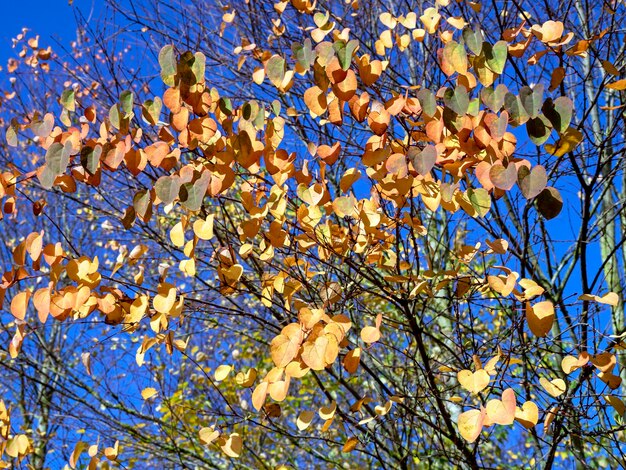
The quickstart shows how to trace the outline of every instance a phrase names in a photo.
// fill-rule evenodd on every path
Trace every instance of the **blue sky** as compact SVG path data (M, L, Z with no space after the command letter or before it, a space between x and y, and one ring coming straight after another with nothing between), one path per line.
M33 32L40 35L43 44L49 44L54 46L54 38L66 43L75 37L76 23L74 18L73 9L68 0L26 0L12 1L4 0L2 4L2 15L0 21L0 59L2 64L6 63L6 59L12 55L11 39L20 33L22 27L27 27ZM102 0L74 0L74 6L80 6L83 10L90 9L92 5L97 6Z

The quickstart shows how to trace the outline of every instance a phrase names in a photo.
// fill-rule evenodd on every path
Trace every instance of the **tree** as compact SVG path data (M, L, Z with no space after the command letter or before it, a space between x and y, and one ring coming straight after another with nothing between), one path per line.
M145 467L158 459L167 468L226 467L300 468L309 466L394 468L623 467L625 367L623 277L624 156L626 89L622 3L448 2L323 1L241 2L227 6L211 1L108 2L93 26L76 10L80 30L70 49L52 49L26 31L14 40L19 53L7 66L8 88L1 106L7 135L2 149L3 251L2 380L0 387L0 454L3 465Z

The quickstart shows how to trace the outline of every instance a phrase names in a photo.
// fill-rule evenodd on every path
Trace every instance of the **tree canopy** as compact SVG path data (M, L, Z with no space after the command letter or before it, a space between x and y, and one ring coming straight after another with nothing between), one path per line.
M0 321L0 468L186 468L624 468L626 460L626 328L624 315L626 202L626 8L623 1L464 1L303 0L218 2L211 0L105 0L94 15L75 6L77 38L68 45L24 29L13 41L13 56L1 71L0 118L6 133L0 147L1 248Z

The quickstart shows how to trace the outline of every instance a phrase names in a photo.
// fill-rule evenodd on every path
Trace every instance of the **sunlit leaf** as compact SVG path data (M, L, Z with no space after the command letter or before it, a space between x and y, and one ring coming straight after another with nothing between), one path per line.
M462 370L457 373L457 378L461 386L470 392L475 394L485 389L488 385L490 381L490 377L488 373L484 369L480 369L472 373L470 370Z
M553 397L558 397L564 393L565 393L567 387L566 386L565 381L561 379L557 379L549 380L543 377L540 378L540 383L545 390Z
M467 441L471 443L475 441L479 436L482 430L484 421L486 414L484 410L471 410L460 414L458 417L458 426L461 436Z
M554 305L549 301L542 301L531 306L529 302L526 305L526 319L530 329L535 336L542 337L546 336L551 329L555 318L555 314Z

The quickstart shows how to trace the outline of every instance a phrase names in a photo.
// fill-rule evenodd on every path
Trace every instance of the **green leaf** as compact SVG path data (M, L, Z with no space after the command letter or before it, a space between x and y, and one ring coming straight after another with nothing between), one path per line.
M407 155L416 171L423 176L427 175L435 165L438 154L436 148L430 144L422 149L418 147L413 146L409 148Z
M546 188L547 182L547 174L545 169L542 165L538 165L529 170L524 166L520 166L518 173L518 184L524 197L527 199L531 199L537 196Z
M158 96L153 100L147 100L143 102L142 109L142 116L145 122L152 125L157 125L159 120L162 107L162 101Z
M124 118L128 118L132 117L133 110L134 96L133 92L129 90L124 90L120 95L120 105L121 109L124 113Z
M109 121L113 127L117 129L121 129L121 123L122 117L120 114L120 109L119 104L115 104L110 108L109 113Z
M537 84L533 89L527 86L521 87L519 94L520 100L526 111L531 118L535 118L538 116L543 100L544 86L541 84Z
M478 55L481 53L483 46L483 39L482 32L478 29L472 29L467 25L463 30L462 36L465 44L468 48L474 55Z
M432 117L436 112L437 105L435 97L433 93L429 89L423 88L418 91L417 96L421 106L422 110L427 116Z
M359 46L359 41L355 39L346 42L342 40L336 41L333 45L333 47L336 52L341 68L345 71L349 69L352 60L352 56Z
M464 85L460 85L453 89L449 88L445 90L444 97L444 101L445 105L455 113L460 116L464 115L467 113L469 105L469 96L466 89Z
M442 116L444 123L445 127L451 132L455 134L461 131L464 127L465 123L464 116L459 115L447 106L443 108Z
M7 141L8 145L12 147L16 147L18 143L17 134L19 127L18 123L16 118L12 118L9 126L7 127L5 136Z
M56 142L50 145L46 153L45 159L46 163L43 169L39 175L39 179L43 187L47 189L52 188L56 177L64 173L66 170L69 163L72 149L72 143L68 140L63 144Z
M57 176L64 173L69 163L72 146L71 142L68 140L64 145L58 142L53 143L48 149L45 157L46 165L55 176Z
M468 108L467 113L468 114L472 116L476 116L479 114L480 110L480 101L478 97L477 97L470 100Z
M258 112L254 121L253 122L255 126L255 128L259 130L264 129L265 125L265 118L266 112L265 108L261 106Z
M494 81L497 77L486 65L486 60L482 52L481 55L473 57L471 61L473 69L479 81L483 86L488 87L493 85Z
M232 114L233 110L232 101L228 98L220 98L218 102L218 106L221 111L225 114L229 116Z
M571 122L573 110L573 103L568 97L562 96L553 101L551 98L546 99L543 105L542 110L544 114L559 134L563 134L568 128Z
M286 68L286 62L282 57L277 55L273 55L266 63L265 68L267 77L272 83L275 87L279 88L282 84L285 76Z
M44 116L44 119L34 118L30 125L30 129L32 130L34 134L41 138L47 138L50 134L54 126L54 119L53 114L49 113Z
M522 124L529 120L529 116L526 110L522 104L519 97L511 93L507 93L505 96L505 100L504 104L505 108L508 112L512 120L512 125L517 126Z
M196 52L194 55L194 59L191 66L191 70L193 74L195 79L195 83L203 83L205 76L206 63L206 59L205 55L201 52Z
M475 189L471 188L468 188L467 195L473 207L481 218L487 215L490 209L491 205L491 198L487 190L483 188L479 188Z
M504 104L505 97L508 91L507 87L503 84L499 84L495 89L492 87L486 87L482 89L480 95L483 102L488 108L495 112L499 112Z
M295 60L305 71L308 70L315 59L313 52L311 40L307 38L302 45L295 43L291 45L292 52Z
M484 42L482 52L485 57L487 67L495 73L501 75L504 70L508 53L508 44L504 41L499 41L493 46L487 42Z
M210 173L207 171L203 171L198 179L192 183L186 183L181 186L179 196L180 200L184 207L191 211L199 211L202 206L203 200L210 181Z
M454 70L460 74L465 74L468 68L468 64L467 57L464 46L452 40L448 42L445 46L443 50L443 56L446 62L447 62L452 66Z
M98 144L93 148L88 146L84 146L81 150L80 157L81 155L81 164L86 171L91 175L94 175L97 171L99 167L101 154L102 154L102 146Z
M158 57L158 61L161 68L161 75L162 79L166 85L170 86L174 86L174 78L177 72L177 63L174 48L172 45L165 45L160 51Z
M67 110L73 112L75 111L75 92L73 88L68 88L62 92L60 99L60 104Z
M526 124L526 129L529 137L534 144L539 146L543 144L550 136L552 130L552 126L549 120L543 115L539 115L538 117L529 120Z
M258 113L260 108L258 102L255 100L251 100L243 104L241 110L242 114L242 118L247 121L254 121Z
M170 176L161 176L156 182L154 186L156 194L161 201L165 204L169 204L173 202L178 196L180 192L181 186L181 179L179 176L174 175Z
M69 115L69 111L68 110L64 108L61 112L59 116L59 119L65 126L70 127L72 123Z
M42 172L37 176L42 186L46 189L50 189L52 188L57 175L55 175L53 171L47 166L44 166Z
M281 111L282 106L280 102L281 101L275 100L272 101L271 106L272 111L275 116L279 116Z
M147 216L151 215L151 208L152 202L150 197L150 193L146 190L141 190L136 193L133 199L133 207L135 211L138 216L146 221Z

